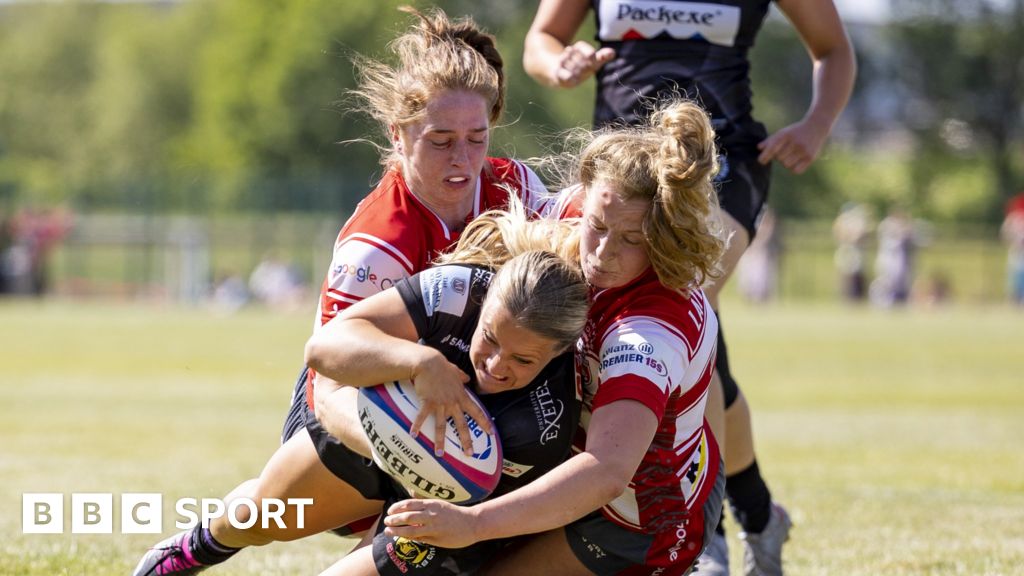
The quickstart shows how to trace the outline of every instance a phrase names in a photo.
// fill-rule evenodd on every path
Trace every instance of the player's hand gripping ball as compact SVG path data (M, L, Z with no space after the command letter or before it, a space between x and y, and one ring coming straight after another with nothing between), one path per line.
M422 432L415 437L409 434L409 428L422 407L411 381L396 381L361 389L358 398L358 412L360 421L372 446L374 462L415 496L439 499L458 504L472 503L483 499L493 491L501 477L503 460L500 441L496 433L488 434L471 418L466 417L472 440L472 454L468 456L464 454L454 423L449 418L445 433L447 446L442 456L435 456L434 440ZM434 431L434 416L429 416L421 427L423 431ZM486 410L477 398L470 393L472 398L486 415Z

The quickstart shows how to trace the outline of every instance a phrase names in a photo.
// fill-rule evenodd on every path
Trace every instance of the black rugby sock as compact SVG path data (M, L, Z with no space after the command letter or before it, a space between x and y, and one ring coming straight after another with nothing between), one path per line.
M756 459L749 467L738 473L728 476L726 480L726 491L731 509L735 518L745 533L760 533L768 523L771 511L771 496L769 490L760 473Z
M208 528L204 528L197 526L193 530L189 540L189 544L193 557L197 561L204 565L209 565L218 564L224 562L230 558L241 549L226 546L217 542Z

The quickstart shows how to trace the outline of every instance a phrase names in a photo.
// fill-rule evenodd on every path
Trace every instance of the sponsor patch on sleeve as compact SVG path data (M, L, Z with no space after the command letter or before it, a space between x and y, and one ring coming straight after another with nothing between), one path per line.
M443 266L422 271L419 276L425 311L428 318L436 313L444 313L457 316L462 314L467 304L470 290L471 269L460 266Z
M335 251L327 279L327 289L334 297L363 299L393 286L396 281L409 276L404 266L392 256L379 248L359 239L350 239L339 246Z
M667 355L658 349L664 344L657 340L650 340L637 332L626 332L617 334L605 340L600 357L600 380L603 381L628 374L639 376L652 382L664 391L670 386L669 369L666 360L678 354Z

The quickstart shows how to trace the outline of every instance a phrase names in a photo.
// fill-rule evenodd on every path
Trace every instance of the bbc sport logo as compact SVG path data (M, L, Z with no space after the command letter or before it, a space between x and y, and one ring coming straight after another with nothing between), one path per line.
M71 493L70 498L71 534L112 534L114 530L114 516L119 515L119 533L124 534L163 534L163 495L159 493L124 493L120 495L117 510L114 505L114 493ZM258 503L248 498L236 498L226 505L223 500L212 498L181 498L175 502L175 529L187 530L201 523L206 528L213 519L226 516L231 525L240 529L247 529L260 522L262 528L268 528L273 521L279 529L286 529L284 517L289 508L295 508L294 528L303 529L305 508L313 504L312 498L290 498L286 500L265 498ZM63 534L65 530L65 493L26 493L22 495L23 534Z

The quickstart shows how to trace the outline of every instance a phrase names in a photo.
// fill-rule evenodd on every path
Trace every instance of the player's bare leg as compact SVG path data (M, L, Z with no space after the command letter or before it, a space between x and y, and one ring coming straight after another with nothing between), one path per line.
M378 500L367 500L354 488L338 478L322 464L307 431L301 430L275 452L259 477L254 494L249 496L259 506L263 497L284 500L290 498L310 498L314 503L303 510L303 525L299 527L297 507L287 507L282 520L283 527L271 521L265 529L262 521L257 521L251 529L240 529L223 517L211 522L211 532L216 540L226 546L237 547L266 544L275 541L289 541L326 531L347 523L380 513L383 502ZM248 519L239 513L239 520L243 522ZM239 512L247 512L248 508L240 507Z
M208 528L199 526L171 537L150 549L139 562L133 574L137 576L193 575L211 565L225 562L242 548L277 541L287 541L322 532L380 513L383 501L367 500L352 487L339 479L322 464L307 431L303 428L278 449L267 464L259 478L245 481L233 490L224 501L226 509L234 499L245 498L252 500L258 510L264 510L263 499L275 499L285 502L293 498L311 499L313 503L301 509L296 506L286 506L279 516L280 523L268 517L265 527L263 518L257 518L252 527L244 529L231 522L227 515L212 520ZM240 505L232 518L239 524L246 524L250 519L250 508Z

